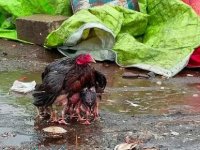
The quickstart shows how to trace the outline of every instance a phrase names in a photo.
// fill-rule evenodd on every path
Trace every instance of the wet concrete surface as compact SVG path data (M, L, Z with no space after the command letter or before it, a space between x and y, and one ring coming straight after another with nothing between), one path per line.
M28 82L34 80L40 83L40 75L42 71L47 64L55 59L62 57L61 55L52 50L50 51L35 45L29 45L0 39L0 46L0 113L0 149L45 149L94 150L112 150L118 144L123 143L127 133L131 132L132 136L136 139L143 142L139 145L143 148L154 148L166 150L196 150L200 149L200 127L200 81L199 77L200 73L198 69L185 69L175 77L168 79L158 76L150 79L146 78L140 78L128 79L122 78L123 74L129 72L137 74L146 74L147 72L136 69L126 69L120 68L114 64L107 62L94 64L94 67L98 70L102 71L106 76L108 80L108 85L103 96L103 99L100 104L100 113L101 117L99 121L94 122L89 126L81 125L75 122L71 122L66 126L61 126L68 131L62 138L55 139L47 136L42 132L42 128L56 124L39 121L34 119L36 112L32 102L31 94L19 94L8 91L15 80L26 77Z

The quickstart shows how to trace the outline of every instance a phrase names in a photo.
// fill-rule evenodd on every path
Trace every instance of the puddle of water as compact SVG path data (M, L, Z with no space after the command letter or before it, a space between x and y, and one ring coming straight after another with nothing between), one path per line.
M12 144L12 146L20 146L22 143L31 141L31 136L24 135L26 136L22 135L17 135L13 137L6 137L8 138L5 137L1 139L2 143L1 141L1 146L7 147L5 146L11 146L11 142Z
M22 142L31 141L32 136L30 135L35 132L33 128L34 123L33 119L31 119L34 113L32 103L31 95L25 95L17 94L10 92L9 91L10 88L15 80L23 77L27 77L27 81L35 80L39 81L39 78L37 78L38 74L36 73L28 73L20 71L16 72L1 72L0 75L0 127L0 131L6 134L7 133L15 133L16 135L17 136L13 136L3 137L3 138L0 136L2 142L1 146L17 146L21 144Z
M97 134L101 132L101 128L98 124L94 124L90 126L84 126L76 123L71 126L63 126L68 132L64 137L59 139L42 137L45 136L41 132L42 128L53 125L55 124L44 123L38 122L33 119L36 113L34 108L32 104L32 98L30 94L22 95L24 94L18 94L11 92L9 94L9 89L14 81L23 77L27 77L28 81L36 80L36 82L40 82L40 73L32 73L20 71L15 72L1 72L0 77L0 121L0 147L18 146L27 143L35 141L38 148L44 146L46 147L54 145L67 145L67 147L76 145L78 146L83 144L87 144L88 140L86 134L88 134L88 138L93 134ZM5 133L9 135L7 137L4 137ZM10 135L11 133L15 136ZM97 143L94 144L98 145ZM77 137L77 142L76 140Z
M194 83L190 84L183 82L174 81L170 82L170 80L161 82L163 83L159 86L157 80L139 79L130 80L121 78L122 70L114 72L113 76L108 78L108 85L102 101L100 103L101 110L105 109L112 112L130 114L130 115L141 114L163 114L175 111L189 111L194 110L198 112L200 108L199 103L199 98L200 94L198 86ZM44 138L40 132L43 127L49 126L49 124L39 124L33 119L35 112L32 102L32 98L30 94L25 95L9 93L9 89L15 80L26 77L28 81L36 80L36 82L40 82L40 73L35 73L20 71L15 72L1 72L0 77L0 119L2 120L0 123L0 134L7 132L13 132L17 135L13 137L3 138L0 143L9 146L16 146L26 142L36 141L37 145L47 147L53 145L65 145L69 146L80 145L85 145L90 142L93 135L99 135L103 134L101 125L97 123L87 127L75 123L73 126L63 126L68 132L64 138L58 139ZM98 141L93 141L95 145L98 145Z
M183 78L174 78L167 80L155 79L151 80L147 79L124 79L117 75L112 78L115 78L111 84L113 88L107 88L102 102L101 108L105 109L110 110L117 113L124 113L132 115L139 114L163 114L173 112L173 111L190 112L196 107L196 111L200 112L196 104L199 102L195 102L195 96L200 97L199 86L193 84L199 81L198 77L193 77L189 79L184 80ZM187 105L190 107L185 107Z

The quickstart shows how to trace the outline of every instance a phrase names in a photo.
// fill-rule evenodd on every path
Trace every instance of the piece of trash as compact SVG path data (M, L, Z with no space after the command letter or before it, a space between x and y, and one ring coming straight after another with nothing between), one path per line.
M108 99L107 102L114 103L117 101Z
M125 101L131 105L131 106L138 107L139 105L127 100Z
M193 94L193 97L198 97L200 95L196 94Z
M174 131L171 131L171 135L177 136L178 134L179 136L179 133Z
M130 110L119 110L120 113L126 113L130 112Z
M161 85L163 83L161 81L157 81L156 84Z
M114 149L115 150L135 150L139 149L139 145L135 143L129 143L131 144L126 143L122 143L117 145L116 145Z
M18 80L15 80L11 88L9 89L12 91L22 93L27 93L32 91L35 90L36 82L35 81L29 82L22 82Z
M190 74L187 74L188 77L193 77L195 75Z
M124 73L123 73L122 77L125 78L149 78L149 76L145 74L138 74L130 72L126 72Z
M47 138L62 138L63 137L66 132L67 134L67 132L64 128L56 126L50 126L42 129L43 132L43 136Z
M163 133L164 137L165 136L169 135L169 133Z
M55 126L51 126L49 127L48 127L41 129L45 132L53 134L63 134L67 132L64 128Z
M162 90L163 90L166 88L164 87L159 88Z

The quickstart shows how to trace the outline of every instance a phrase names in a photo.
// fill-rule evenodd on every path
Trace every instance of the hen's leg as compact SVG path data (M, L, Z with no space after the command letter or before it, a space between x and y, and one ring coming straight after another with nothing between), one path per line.
M36 107L36 111L37 113L35 117L35 119L40 118L40 114L39 107Z
M88 109L86 111L86 121L81 124L90 125L91 123L89 121L88 116L89 118L90 113Z
M81 108L81 102L80 102L77 104L76 113L78 116L77 122L78 121L84 121L86 120L82 118L80 114L81 112L80 106Z
M55 109L54 111L51 105L49 109L50 109L50 116L51 114L50 118L51 122L58 122L57 113L57 111Z
M43 119L45 114L45 108L41 106L37 107L36 108L37 114L35 118L35 119L38 118Z
M98 120L99 114L99 102L97 100L94 108L94 120Z
M43 112L43 117L45 118L50 116L50 112L49 107L44 107L46 108L42 108L44 109Z
M73 119L74 115L75 117L74 110L74 106L75 105L71 104L70 109L70 120Z
M62 117L60 118L58 122L59 124L63 124L67 125L68 124L65 120L65 115L67 108L68 105L66 104L63 109L61 113Z

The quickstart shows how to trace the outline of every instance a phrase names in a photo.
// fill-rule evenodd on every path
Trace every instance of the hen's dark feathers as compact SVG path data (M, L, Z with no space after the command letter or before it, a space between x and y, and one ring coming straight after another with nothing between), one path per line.
M39 92L34 92L33 94L34 100L33 104L38 107L41 106L45 106L46 107L50 105L54 102L55 96L54 94L51 94L44 91L37 91Z
M68 69L74 64L76 58L71 58L66 57L59 59L53 62L48 65L47 66L42 74L42 81L46 75L50 72L54 71L58 71Z
M105 88L107 84L107 81L105 75L100 72L95 70L95 77L96 81L95 86L97 94L98 93L103 93Z
M36 86L35 91L33 94L34 99L34 103L32 103L36 106L47 106L52 105L58 95L60 94L62 90L63 84L67 70L59 70L61 71L57 71L49 72L45 77L44 75L43 83L41 84Z
M60 94L68 94L68 98L74 94L75 93L79 93L84 88L90 88L94 86L95 86L96 92L99 93L103 93L107 83L106 78L103 74L98 71L97 71L88 65L84 65L80 66L75 63L75 61L77 57L73 58L63 58L51 63L47 66L42 74L42 84L36 86L35 92L33 94L34 99L34 103L33 104L37 106L47 106L51 105Z

